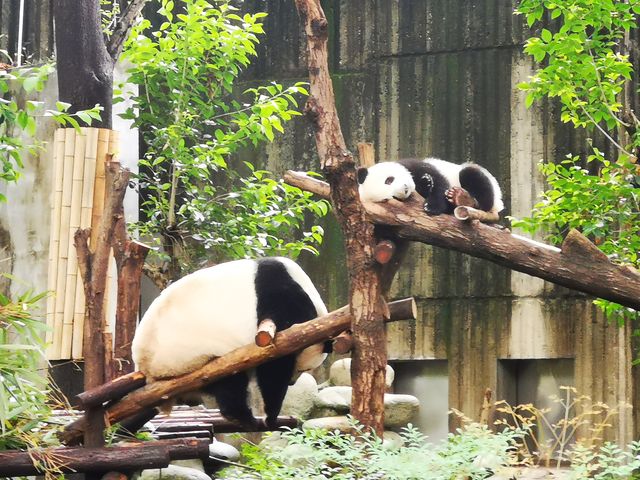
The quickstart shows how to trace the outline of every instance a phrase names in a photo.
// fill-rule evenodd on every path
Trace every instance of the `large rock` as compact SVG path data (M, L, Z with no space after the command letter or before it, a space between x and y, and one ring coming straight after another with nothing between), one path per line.
M351 365L351 358L345 358L336 361L330 366L329 380L330 384L336 386L351 386L351 375L350 371ZM386 367L385 382L387 388L390 388L394 381L395 373L391 366L387 365Z
M210 458L221 460L226 460L235 462L239 460L240 456L238 449L231 445L224 442L218 441L214 439L214 442L209 445L209 454Z
M302 428L306 430L309 429L323 429L332 431L334 430L338 430L345 433L350 431L352 425L347 416L336 416L330 417L314 418L303 423Z
M415 396L403 394L385 394L384 398L385 418L385 427L393 427L393 428L405 426L412 421L419 408L419 401ZM349 413L351 403L352 387L340 386L323 388L318 395L318 401L314 410L314 416L321 417L326 417L341 416Z
M419 409L419 401L415 396L404 394L385 394L384 399L385 423L384 421L385 427L403 427L412 422Z
M202 471L192 468L184 467L176 465L170 465L166 468L160 469L150 469L144 470L138 475L138 480L211 480L211 477Z
M290 386L285 397L280 415L291 415L303 420L309 418L318 398L318 385L314 377L308 373L302 373L294 385Z

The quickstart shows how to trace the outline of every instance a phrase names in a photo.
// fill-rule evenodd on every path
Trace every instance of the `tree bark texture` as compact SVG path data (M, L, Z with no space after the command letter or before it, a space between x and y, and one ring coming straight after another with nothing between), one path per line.
M323 171L331 187L331 201L344 235L349 276L349 294L350 306L353 316L352 331L354 342L351 371L353 391L351 413L360 422L380 435L383 433L386 354L386 334L383 323L382 312L381 267L374 259L375 238L373 225L367 220L364 210L359 201L353 156L346 148L335 106L335 100L328 65L328 24L319 0L294 0L307 37L307 60L310 79L310 93L305 110L306 115L313 122L317 148Z
M381 203L366 202L365 207L370 220L385 227L389 233L402 239L419 242L462 252L479 258L483 258L508 268L541 278L565 287L580 291L596 297L606 299L640 311L640 273L634 268L614 264L591 242L575 229L567 235L561 249L528 239L477 221L463 222L449 215L427 216L422 209L423 200L415 195L403 202L393 200ZM285 179L287 183L322 196L326 193L326 183L297 172L287 172Z
M140 293L142 272L149 247L136 241L131 241L128 235L124 218L124 212L120 211L121 215L115 227L114 234L114 243L113 247L117 270L117 288L116 327L114 342L112 374L107 381L125 374L133 372L134 366L131 354L131 344L134 335L140 307Z
M108 53L103 36L100 15L100 0L53 0L59 100L72 104L70 112L92 108L98 103L105 109L101 112L102 120L91 126L101 128L111 128L114 60Z
M103 472L111 470L137 470L166 467L170 461L196 458L207 459L209 455L209 439L188 439L164 440L153 442L131 443L101 448L54 448L28 451L30 452L12 451L0 452L0 478L8 477L43 474L43 469L35 467L34 463L58 466L63 473L88 472Z
M84 386L86 390L102 385L105 381L106 352L104 335L105 325L105 311L104 311L107 274L114 229L121 215L121 208L129 177L129 172L121 169L119 162L109 162L106 167L108 192L102 217L98 226L98 234L94 252L89 247L90 230L78 230L75 235L75 245L78 256L78 263L84 286L86 311L83 335L84 375ZM102 446L104 423L101 409L89 409L85 412L90 426L86 431L85 446Z
M265 347L259 347L253 343L237 349L222 357L214 359L200 368L188 374L170 379L154 382L132 392L107 408L105 414L108 424L119 422L149 408L157 405L174 396L198 389L205 385L225 376L249 369L267 361L298 351L312 344L322 342L349 328L353 319L348 305L326 315L302 324L298 324L276 334L273 343ZM415 315L416 309L412 298L389 303L388 308L388 321L402 320L401 316ZM77 444L82 438L85 428L86 419L82 418L67 425L60 435L60 440L67 445ZM100 399L111 399L115 397L108 393L112 387L100 387ZM119 381L115 379L111 384L114 388L120 388ZM85 396L92 397L93 393L85 392Z

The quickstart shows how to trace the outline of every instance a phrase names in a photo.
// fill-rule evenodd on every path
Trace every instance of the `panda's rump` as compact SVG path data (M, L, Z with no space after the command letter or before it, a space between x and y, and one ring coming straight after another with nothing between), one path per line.
M151 305L142 320L132 346L135 362L145 374L154 378L168 377L183 374L202 365L212 358L223 355L234 349L252 342L257 329L256 307L257 303L254 282L256 262L248 260L232 262L201 270L185 277L168 287Z

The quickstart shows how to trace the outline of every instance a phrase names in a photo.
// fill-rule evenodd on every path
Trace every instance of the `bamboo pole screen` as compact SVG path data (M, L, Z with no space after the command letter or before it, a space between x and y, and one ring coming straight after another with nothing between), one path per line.
M53 294L47 300L47 358L51 360L82 358L82 342L85 311L85 300L82 280L78 270L76 253L73 241L75 230L92 227L91 247L95 246L95 233L104 207L105 185L105 162L118 150L118 132L105 129L83 128L79 131L69 128L56 130L54 137L54 170L51 209L51 234L49 248L48 288Z

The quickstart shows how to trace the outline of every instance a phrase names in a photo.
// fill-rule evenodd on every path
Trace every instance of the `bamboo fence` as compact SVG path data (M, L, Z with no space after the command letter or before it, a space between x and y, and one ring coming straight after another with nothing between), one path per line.
M105 196L105 163L118 150L118 133L109 129L82 128L78 131L72 128L56 130L54 137L54 170L51 207L51 234L49 246L48 290L54 293L47 300L47 356L49 360L80 359L83 355L82 348L85 302L82 278L78 269L74 240L74 233L80 228L92 228L90 246L95 246L95 233L103 211Z

